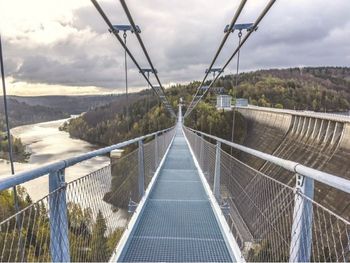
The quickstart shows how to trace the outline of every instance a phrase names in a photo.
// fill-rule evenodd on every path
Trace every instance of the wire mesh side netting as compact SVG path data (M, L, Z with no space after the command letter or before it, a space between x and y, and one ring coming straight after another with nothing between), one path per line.
M209 185L211 185L210 186L212 190L214 182L215 166L216 146L207 142L204 138L201 137L186 129L184 129L185 134L197 160Z
M117 210L115 206L104 201L110 192L111 182L111 170L109 165L105 167L69 183L63 186L4 221L0 224L1 232L0 244L1 252L1 261L53 261L52 250L69 257L71 261L107 261L123 231L127 214L121 210Z
M290 252L293 257L291 260L294 261L300 259L295 255L300 254L305 256L313 262L350 262L350 222L318 203L301 193L297 192L296 199L300 199L294 212L294 216L293 229L302 228L301 234L297 234L295 237L300 243L296 242L291 245ZM295 215L303 209L308 212L303 214L300 218Z
M221 202L226 203L229 208L226 214L232 230L242 250L243 254L248 261L288 261L291 236L291 229L294 204L294 193L292 188L277 181L272 179L235 159L227 153L222 151L221 154Z
M130 200L137 204L141 199L138 186L139 171L138 148L119 159L112 160L111 164L60 187L43 198L33 203L29 199L27 206L18 213L8 217L0 223L0 262L37 261L89 261L96 262L109 260L117 245L132 215L127 212ZM170 131L157 137L157 144L154 140L144 144L144 156L145 188L149 183L159 163L171 141L174 131ZM155 146L158 146L158 160L156 164Z
M155 172L158 166L158 163L156 163L156 149L157 145L155 142L155 140L152 140L152 141L145 144L144 145L144 163L145 183L145 188L147 188L152 179Z
M246 260L259 262L272 261L311 261L315 262L336 261L350 262L350 225L349 221L299 191L296 187L292 187L271 177L270 176L251 167L235 158L225 151L220 150L220 195L217 199L233 235L237 242ZM207 178L209 185L214 180L215 170L216 146L189 130L185 130L186 136L204 173L211 175ZM212 171L208 173L210 166Z

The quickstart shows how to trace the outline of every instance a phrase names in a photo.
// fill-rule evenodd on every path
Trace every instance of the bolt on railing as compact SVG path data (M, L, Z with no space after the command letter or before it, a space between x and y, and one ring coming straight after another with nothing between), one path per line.
M15 185L21 184L47 174L49 179L49 194L34 203L24 196L21 201L22 209L17 215L0 215L0 261L52 261L56 262L79 261L107 261L112 254L125 228L125 223L130 217L125 214L128 209L129 201L129 195L133 197L134 204L140 201L159 163L159 159L163 158L175 132L173 128L170 128L85 154L63 161L58 162L25 172L19 173L14 176L0 180L0 191L5 191ZM120 158L111 160L111 164L87 175L68 183L65 180L65 168L84 160L99 156L136 143L138 144L138 148ZM149 142L143 144L145 138Z
M327 208L323 200L314 201L314 181L324 184L345 195L350 193L350 181L333 175L329 174L286 160L245 147L199 131L184 127L185 134L204 174L218 202L222 207L228 223L247 261L285 261L298 262L321 261L350 261L350 223L347 219L349 215L342 216ZM221 143L253 155L280 166L290 171L290 175L296 177L296 184L292 187L253 168L221 149ZM216 146L203 138L209 138L216 142ZM210 166L214 166L215 172L210 171Z

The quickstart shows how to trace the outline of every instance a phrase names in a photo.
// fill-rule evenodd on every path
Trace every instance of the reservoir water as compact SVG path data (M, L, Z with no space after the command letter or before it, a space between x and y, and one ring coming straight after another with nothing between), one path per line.
M13 136L20 138L23 143L27 147L27 151L31 153L31 155L27 163L15 163L15 169L16 173L22 171L32 169L45 164L75 156L79 154L88 152L97 148L98 147L82 140L71 138L67 132L61 131L58 129L67 119L53 121L17 127L11 130ZM97 157L78 164L66 169L66 181L69 182L96 170L109 164L109 158L105 157ZM37 200L39 199L48 193L48 180L47 176L45 176L26 183L23 185L27 190L33 200ZM8 161L0 159L0 177L10 176L10 166Z

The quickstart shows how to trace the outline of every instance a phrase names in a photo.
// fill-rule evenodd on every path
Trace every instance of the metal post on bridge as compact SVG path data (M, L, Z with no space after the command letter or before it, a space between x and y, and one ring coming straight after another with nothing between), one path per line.
M296 186L294 206L292 229L291 238L290 255L289 262L309 262L311 258L312 235L313 211L313 206L312 202L304 197L305 196L312 200L314 195L314 180L308 177L296 174Z
M220 165L221 161L221 142L217 141L216 148L216 153L215 166L214 185L213 187L214 193L215 196L218 201L220 200L220 183L221 169Z
M204 137L201 133L200 138L201 142L200 143L200 165L203 169L204 152Z
M194 139L194 154L197 155L198 153L198 140L199 136L195 136Z
M166 139L164 134L163 133L162 140L163 138L162 145L162 153L161 151L162 157L165 153L166 149Z
M138 168L139 172L138 183L139 195L140 199L143 197L145 189L144 189L145 184L144 167L144 155L143 142L144 141L140 140L138 142Z
M158 167L159 156L158 151L158 134L156 134L155 137L155 171Z
M49 194L49 207L50 235L50 239L51 261L56 262L70 262L70 249L68 235L68 218L67 213L66 192L65 173L64 169L55 172L49 173L49 192L53 194Z

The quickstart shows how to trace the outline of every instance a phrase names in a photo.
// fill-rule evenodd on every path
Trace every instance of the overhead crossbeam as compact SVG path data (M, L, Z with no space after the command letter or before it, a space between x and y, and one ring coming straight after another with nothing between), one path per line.
M244 23L240 24L235 24L231 31L232 33L236 30L240 31L245 30L250 31L253 27L254 23ZM230 32L229 31L229 26L231 25L226 25L225 30L224 28L224 33Z
M157 96L161 95L157 92L153 85L142 70L142 69L135 58L130 51L123 41L121 37L118 34L117 30L112 24L105 13L104 12L101 7L98 3L97 0L91 0L91 1L109 28L109 32L110 32L115 36L135 65L146 81L150 86ZM165 98L165 100L161 100L166 107L167 109L170 104ZM176 117L176 115L172 107L170 111L169 109L170 114L174 117ZM135 29L137 25L133 24L131 26ZM134 30L135 34L139 32L137 31L139 30ZM152 63L152 70L156 71L155 70Z
M201 99L194 103L194 98L191 102L190 105L185 114L184 117L187 117L197 105L202 98L208 93L211 87L220 76L225 68L226 68L250 36L258 27L258 26L261 21L265 16L276 1L277 0L270 0L266 7L264 9L256 20L253 25L244 37L228 60L227 61L222 68L222 71L218 73L216 77L212 80L208 87L201 96ZM234 27L235 26L231 23L229 28L228 28L226 33L225 36L231 33ZM198 88L195 96L199 93L200 89L204 82L202 82L200 86Z
M122 32L131 31L133 33L137 32L140 33L141 33L141 29L137 25L133 26L129 25L113 25L114 29L119 33L119 31L124 31Z

